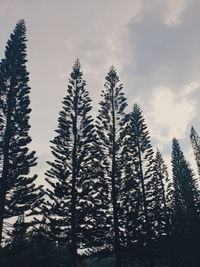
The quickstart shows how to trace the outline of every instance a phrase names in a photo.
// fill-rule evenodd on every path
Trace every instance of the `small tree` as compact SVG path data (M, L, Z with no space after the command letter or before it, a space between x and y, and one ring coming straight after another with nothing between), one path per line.
M25 222L25 217L22 213L22 215L20 215L14 225L14 228L11 234L7 233L9 234L11 239L11 243L12 247L22 246L26 241L27 237L27 233L28 223Z

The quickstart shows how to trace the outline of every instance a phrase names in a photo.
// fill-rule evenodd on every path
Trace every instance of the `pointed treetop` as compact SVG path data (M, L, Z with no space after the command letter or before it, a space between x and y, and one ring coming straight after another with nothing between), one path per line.
M174 137L172 140L173 145L179 147L180 147L178 140L178 139Z
M106 77L106 81L107 81L114 85L115 84L118 82L119 82L119 77L116 70L114 66L112 65L110 68L108 73Z
M109 67L109 72L116 72L116 70L114 66L115 65L111 65L110 69Z
M7 42L6 50L10 50L9 49L16 51L17 49L24 50L26 49L26 46L25 42L27 41L26 36L26 30L25 21L22 19L20 19L16 24L15 28L14 29L13 33L11 33L10 38ZM8 57L8 51L4 52L6 53L5 57ZM10 56L12 56L13 52L12 51ZM19 48L20 47L22 48Z
M160 153L160 151L158 147L156 147L156 152L159 153Z
M141 112L140 106L136 103L133 105L133 111Z
M177 156L185 157L183 155L183 153L180 146L179 142L177 138L173 138L172 141L172 155Z
M178 143L178 139L175 137L173 137L172 140L173 143Z
M24 19L20 19L18 20L16 25L23 26L25 26L25 20Z
M193 126L191 126L190 138L191 137L196 133L196 132Z
M142 114L142 112L140 107L136 102L133 106L133 110L132 111L136 116L140 117Z
M71 74L71 78L73 79L77 79L78 77L82 76L81 67L80 61L79 58L77 58L74 63L73 68L73 70Z
M161 153L158 147L156 149L156 157L162 157Z
M18 21L15 28L14 32L15 34L19 31L23 32L24 34L26 32L26 28L25 21L24 19L22 19L18 20Z
M191 129L190 136L191 141L197 140L195 141L199 140L199 137L196 131L192 125Z
M81 68L81 66L79 58L77 58L74 63L73 68L74 72L76 70L80 70Z

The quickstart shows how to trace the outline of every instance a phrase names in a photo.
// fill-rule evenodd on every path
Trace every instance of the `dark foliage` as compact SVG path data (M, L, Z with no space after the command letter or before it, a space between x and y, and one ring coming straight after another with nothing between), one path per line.
M34 210L40 205L41 201L42 193L40 190L42 186L35 186L36 175L30 177L30 168L36 165L35 151L30 152L28 146L31 142L31 138L28 133L30 128L29 122L29 118L31 110L29 106L30 102L29 98L30 88L28 85L29 78L29 74L26 69L26 30L24 21L20 20L17 24L14 31L6 45L5 57L0 64L0 242L2 238L2 232L6 231L4 223L6 219L26 213L27 216L34 214Z
M50 238L66 245L70 245L72 253L76 259L77 252L77 248L81 248L95 242L98 237L98 231L96 237L94 236L97 222L95 216L98 203L94 203L96 197L101 193L100 188L96 188L99 181L98 177L101 172L97 165L98 157L95 152L96 135L93 124L93 120L90 114L91 106L91 100L86 89L86 84L82 77L81 67L79 61L80 60L76 60L70 78L66 96L63 101L63 107L58 120L58 129L56 130L57 136L53 139L51 149L55 161L48 162L51 168L46 173L46 181L50 184L50 189L47 189L49 200L43 211L49 222Z
M105 183L109 186L110 214L107 218L108 219L107 224L111 224L111 237L113 237L113 242L112 242L116 255L116 266L121 266L119 254L120 246L119 216L119 193L121 181L121 153L122 145L121 134L123 126L122 123L125 114L124 110L127 105L122 89L123 89L116 71L113 66L111 67L105 79L105 85L101 95L102 99L100 103L100 109L98 113L96 124L99 145L99 149L103 156L102 159L104 160L101 163L104 168Z
M200 223L198 211L198 196L197 183L192 170L188 162L186 161L177 139L173 139L172 150L172 160L173 182L174 191L173 194L173 212L172 223L173 245L176 257L182 257L188 266L197 266L195 262L197 257L197 249L200 245L199 232Z
M200 175L200 138L199 136L193 127L191 128L190 139L193 149L196 161L198 170L198 174Z
M65 247L59 246L52 242L44 240L38 240L37 238L33 238L19 245L12 246L8 246L0 250L0 266L3 267L59 267L63 267L72 266L72 258L70 255L69 250Z
M154 167L153 150L150 141L150 137L143 117L139 106L135 104L131 113L127 115L126 121L127 121L125 132L125 144L123 153L124 159L123 158L124 166L124 173L122 197L123 200L122 205L125 209L123 224L125 227L126 238L128 243L138 242L141 246L149 242L153 237L153 195L155 191L153 187Z

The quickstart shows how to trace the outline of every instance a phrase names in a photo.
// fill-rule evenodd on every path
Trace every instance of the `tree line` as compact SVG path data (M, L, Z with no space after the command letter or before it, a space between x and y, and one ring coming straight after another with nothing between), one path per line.
M199 186L200 164L200 137L192 126L190 138L198 169L198 176L195 175L180 146L179 142L175 137L172 141L172 152L171 156L172 176L168 174L167 167L159 149L155 152L152 146L145 119L138 104L134 104L130 113L126 112L127 102L118 74L112 65L106 77L96 118L92 116L92 102L84 79L79 60L75 61L70 76L66 94L62 101L63 107L59 114L57 127L55 136L51 142L52 161L48 161L48 168L45 174L45 180L49 186L37 185L37 175L30 175L31 167L36 165L37 158L35 151L30 151L29 146L31 139L29 134L30 100L29 74L26 67L26 29L24 20L19 20L7 43L4 57L0 63L0 224L0 240L2 244L5 239L9 240L9 248L16 247L29 240L37 237L40 241L45 240L57 246L66 246L67 250L71 256L71 266L78 267L79 250L85 251L85 255L115 255L115 263L117 267L124 266L125 258L141 265L136 266L186 266L197 267L199 260L198 249L200 245L200 195ZM163 261L163 265L158 265L158 260ZM10 231L9 225L13 226Z

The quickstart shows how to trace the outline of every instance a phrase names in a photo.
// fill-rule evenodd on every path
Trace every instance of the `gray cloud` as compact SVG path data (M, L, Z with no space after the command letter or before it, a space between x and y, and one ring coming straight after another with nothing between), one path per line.
M157 86L169 86L177 91L190 81L199 79L200 59L199 47L200 39L200 29L199 27L200 19L199 15L200 1L190 1L181 15L180 19L180 23L176 24L168 25L165 21L168 11L166 3L168 1L150 1L154 3L153 7L142 9L138 17L132 19L128 25L129 37L128 36L129 48L129 63L123 67L129 81L129 86L133 88L130 93L131 95L133 89L137 93L143 93L147 93L150 88Z

